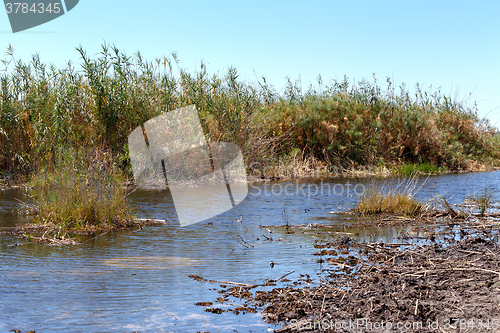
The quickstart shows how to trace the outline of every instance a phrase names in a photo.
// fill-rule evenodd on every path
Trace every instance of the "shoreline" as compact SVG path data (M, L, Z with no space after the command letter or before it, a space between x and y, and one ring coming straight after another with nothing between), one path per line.
M315 251L312 255L322 267L321 280L314 282L313 277L301 274L299 278L282 281L289 283L279 287L274 283L268 284L275 288L263 290L255 286L221 286L219 292L228 304L228 299L235 300L229 308L218 309L217 300L205 311L214 313L231 312L235 314L261 312L265 322L283 326L274 332L305 332L321 330L327 332L383 332L395 330L397 323L413 323L417 326L399 328L409 332L433 332L437 330L436 325L446 331L457 331L464 328L462 324L475 325L475 332L491 331L493 323L500 329L500 312L496 303L500 298L500 225L492 216L471 221L458 220L448 215L446 223L436 217L416 224L416 233L402 235L395 243L361 243L342 232L327 240L317 238L314 245ZM445 228L439 233L424 231L430 226ZM453 230L455 224L461 224L460 230ZM323 226L314 229L319 235Z
M108 233L123 230L141 230L144 226L165 225L171 224L166 220L141 218L137 218L126 225L112 226L107 228L102 226L85 229L69 229L65 230L53 225L46 225L31 223L10 227L0 230L0 234L9 234L22 239L27 239L29 242L21 243L15 243L7 246L20 246L29 244L34 241L51 245L77 245Z
M385 168L379 171L371 171L379 168L376 166L367 166L360 169L350 169L339 172L323 172L313 171L309 173L288 176L284 175L256 176L258 175L247 174L247 179L248 183L255 183L279 181L283 181L295 179L328 178L345 178L345 179L378 177L379 178L411 177L415 174L410 174L408 175L397 173L397 168L402 165L397 165L390 169ZM481 172L491 172L500 170L500 166L489 165L485 164L479 164L473 168L462 170L446 170L436 173L415 172L419 176L434 176L452 174L472 173ZM36 187L28 184L28 182L12 182L10 183L0 182L0 190L23 189L23 188L32 189ZM135 182L127 180L123 182L123 187L128 188L135 187Z
M0 233L10 233L18 237L45 242L65 243L66 239L60 239L61 235L72 237L93 236L118 230L127 230L140 229L147 225L156 224L169 224L168 220L140 219L130 216L126 220L114 219L108 221L104 223L85 223L81 224L77 227L67 227L64 225L57 225L57 223L43 224L32 223L24 225L15 226L9 230L4 230ZM283 180L298 179L319 178L315 174L306 176L290 178L271 177L267 178L248 176L248 183L260 184L266 182L274 182ZM34 215L38 214L38 208L31 204L25 204L16 210L19 215L23 214ZM379 214L356 212L353 210L343 213L360 216L374 216L379 217L387 215L390 220L391 214L396 218L397 214L392 213L380 211ZM429 210L425 208L424 213L421 217L432 218L438 216L443 216L450 212L441 213L434 208ZM367 209L371 209L375 211L382 208L381 200L373 209L373 203L368 202ZM329 175L322 175L321 179L338 177L349 178L357 178L336 174L335 176ZM1 189L3 190L21 188L34 187L24 184ZM469 170L463 173L478 172L485 172L484 168L473 170ZM135 187L131 182L124 181L126 188ZM380 193L379 197L394 195L394 193ZM487 171L495 171L500 169L496 167L491 167ZM415 202L423 207L428 205L422 202ZM365 177L380 177L380 175L365 175ZM399 177L401 176L392 174L387 177ZM406 193L411 199L413 198L412 193ZM73 240L66 243L74 245ZM451 207L451 212L456 213ZM377 202L382 199L376 199Z

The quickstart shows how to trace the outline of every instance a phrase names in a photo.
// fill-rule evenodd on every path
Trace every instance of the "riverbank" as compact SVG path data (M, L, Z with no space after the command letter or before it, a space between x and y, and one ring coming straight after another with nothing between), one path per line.
M19 207L16 211L21 215L32 215L36 225L22 225L16 228L7 231L21 237L42 242L54 242L62 244L60 236L72 238L84 235L95 235L116 230L141 228L149 222L139 221L135 216L134 210L130 208L125 197L135 191L135 187L121 176L120 172L107 164L93 158L77 170L72 162L66 165L61 164L57 171L34 179L28 184L18 187L24 189L25 199L17 199ZM413 223L414 219L441 217L447 214L465 217L469 216L463 209L444 212L435 209L437 205L445 209L451 208L444 197L425 202L417 200L415 196L422 185L417 187L418 173L398 184L393 190L385 191L372 187L364 189L364 192L352 206L351 215L364 217L376 214L383 221L384 225L393 225L398 222ZM484 211L489 210L491 203L491 194L487 191L469 193L469 206ZM252 176L248 178L256 183L279 181L279 178L264 178ZM152 224L158 224L160 220L154 220ZM161 220L162 224L168 224L168 221ZM94 166L89 168L90 163Z
M354 235L344 232L330 233L331 237L325 237L327 225L301 226L265 226L270 229L285 228L295 230L306 227L316 236L314 257L322 267L319 281L313 277L300 274L299 278L289 278L287 286L263 289L259 286L230 285L226 283L220 290L221 298L210 307L210 312L216 313L220 302L231 304L231 299L235 299L237 305L223 310L238 314L262 312L265 322L282 325L276 332L306 332L313 331L336 332L390 332L394 331L417 332L455 332L467 330L477 332L497 331L500 327L500 312L497 307L500 296L500 280L499 213L482 214L473 212L466 218L454 216L451 211L441 211L431 216L402 218L381 214L375 220L361 219L358 226L388 224L409 226L401 233L395 243L365 243L356 241Z
M443 246L438 244L426 245L411 248L400 246L396 248L382 244L360 244L347 238L328 244L316 244L320 248L342 252L348 251L363 252L367 258L351 257L345 260L334 258L325 260L327 266L336 267L326 272L320 286L276 288L269 292L256 292L254 297L241 292L241 288L233 287L224 290L224 295L235 297L243 294L247 303L238 310L245 313L245 307L262 309L267 322L285 324L275 332L310 331L343 332L386 332L395 330L409 332L432 332L441 328L443 332L471 330L475 332L497 331L500 319L500 312L497 305L500 298L499 265L498 257L500 253L496 236L489 235L483 236L465 237L453 245Z

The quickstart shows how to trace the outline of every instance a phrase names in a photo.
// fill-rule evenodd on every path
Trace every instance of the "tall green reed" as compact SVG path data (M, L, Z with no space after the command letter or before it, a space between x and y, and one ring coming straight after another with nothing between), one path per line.
M139 52L130 57L113 45L103 44L99 54L90 56L81 46L76 49L82 59L78 67L71 63L62 68L44 64L36 54L28 63L15 59L12 48L8 49L0 77L0 170L10 173L32 173L40 168L54 165L60 155L67 150L82 150L91 146L104 146L123 170L127 168L127 136L133 129L154 116L190 104L196 104L205 133L211 141L233 141L242 148L247 165L257 162L273 171L291 174L295 167L311 171L319 166L349 168L365 165L429 164L451 170L467 169L476 162L496 162L500 157L500 143L495 129L477 116L477 107L466 100L459 101L436 91L425 91L419 85L412 94L404 84L397 87L387 78L384 88L374 76L372 81L351 82L346 76L340 81L324 82L319 76L317 85L303 89L301 81L288 79L282 95L262 77L252 84L242 80L234 67L221 74L210 74L202 62L198 70L191 72L182 67L177 53L148 62Z

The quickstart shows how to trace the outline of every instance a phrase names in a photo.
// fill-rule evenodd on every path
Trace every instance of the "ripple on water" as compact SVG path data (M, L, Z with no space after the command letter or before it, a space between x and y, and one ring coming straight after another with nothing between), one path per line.
M144 256L140 257L135 257L115 258L103 260L103 264L109 266L120 268L130 268L150 270L161 270L174 268L182 266L186 266L195 264L200 262L200 260L193 259L189 258L179 257L159 257L153 256L151 257Z

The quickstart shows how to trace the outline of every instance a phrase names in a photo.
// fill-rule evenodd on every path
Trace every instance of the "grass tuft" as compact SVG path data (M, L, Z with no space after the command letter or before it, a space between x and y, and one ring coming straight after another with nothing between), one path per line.
M474 194L469 195L468 201L478 206L480 211L480 216L484 216L484 215L488 208L492 205L493 199L493 193L489 190L487 189Z
M62 161L57 163L57 167L49 172L41 171L32 179L32 183L35 187L31 195L37 204L37 214L35 218L35 222L46 225L53 225L58 227L62 230L71 230L76 231L80 230L91 231L116 229L132 225L134 220L131 208L127 204L125 199L126 190L123 186L124 180L120 171L110 163L103 152L94 152L79 163L72 161Z
M455 219L464 219L468 218L469 215L463 210L456 211L453 207L444 196L441 196L437 198L437 201L441 206L446 211L448 215Z
M410 176L416 174L433 175L442 173L447 171L446 169L426 162L427 163L407 163L400 166L396 168L396 174L403 176Z
M416 177L412 177L404 188L396 187L398 188L385 191L373 187L366 191L365 193L357 203L353 210L355 213L363 215L384 214L410 216L414 217L423 215L430 211L430 205L415 198Z

